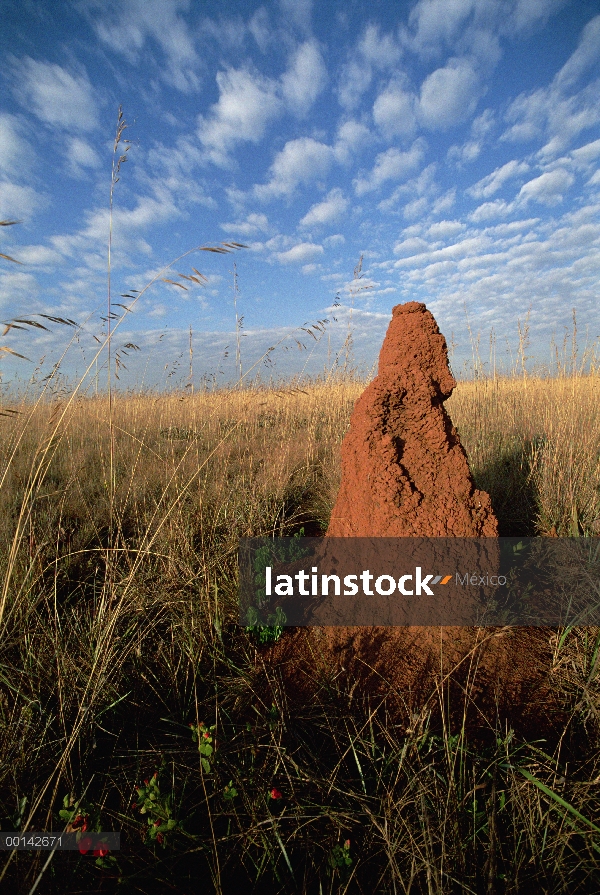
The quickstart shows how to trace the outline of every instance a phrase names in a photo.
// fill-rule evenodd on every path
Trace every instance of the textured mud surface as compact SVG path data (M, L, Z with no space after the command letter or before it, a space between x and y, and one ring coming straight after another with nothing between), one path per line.
M488 495L475 487L463 447L443 404L456 385L449 368L446 343L426 305L414 302L396 306L380 355L378 374L357 402L342 449L342 480L327 537L497 537L497 523ZM458 724L466 715L469 727L484 730L510 723L528 734L549 731L560 722L551 679L552 654L548 630L527 628L488 629L461 627L339 627L325 625L291 630L269 650L269 658L298 699L313 699L322 687L338 687L344 678L355 686L354 693L384 696L395 708L396 722L409 727L433 713L439 717L442 705Z
M349 429L342 446L342 482L327 534L332 537L493 537L497 535L497 524L487 493L476 490L459 437L444 407L456 384L449 369L446 343L432 315L423 304L412 302L396 306L380 353L378 374L359 399L353 411Z

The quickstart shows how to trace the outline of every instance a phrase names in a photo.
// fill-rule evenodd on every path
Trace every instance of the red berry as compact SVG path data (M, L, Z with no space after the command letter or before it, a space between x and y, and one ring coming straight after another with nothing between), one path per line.
M89 851L93 844L92 838L89 836L85 836L87 837L82 838L78 844L78 847L81 854L85 854Z

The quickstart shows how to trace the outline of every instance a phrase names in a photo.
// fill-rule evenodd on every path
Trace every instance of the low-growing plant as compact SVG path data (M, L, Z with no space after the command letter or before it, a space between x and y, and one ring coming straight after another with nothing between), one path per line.
M144 841L148 844L156 843L161 846L166 847L169 843L172 836L183 831L179 822L173 815L174 796L172 792L167 794L161 792L158 770L151 777L144 780L142 785L136 787L136 800L131 807L145 817L147 825L143 832Z
M197 744L201 759L201 765L205 773L210 773L212 769L211 763L214 752L213 744L215 725L207 726L202 721L198 725L190 724L193 740Z

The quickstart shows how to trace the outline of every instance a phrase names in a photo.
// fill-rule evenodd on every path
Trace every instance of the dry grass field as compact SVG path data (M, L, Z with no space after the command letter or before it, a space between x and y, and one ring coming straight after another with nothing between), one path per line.
M495 742L471 744L463 731L444 725L406 733L388 723L385 702L375 707L328 680L311 705L292 704L253 636L237 624L237 544L240 536L315 534L326 528L340 479L340 446L363 381L342 377L286 386L153 395L115 394L111 398L69 398L14 405L0 423L0 830L80 829L122 831L122 851L107 856L2 852L1 885L14 892L122 892L493 893L600 892L600 745L599 630L591 628L554 632L556 682L571 718L559 741L523 743L512 730L499 726ZM600 376L591 375L493 378L460 382L447 407L468 453L477 484L489 492L504 535L598 536L600 530Z

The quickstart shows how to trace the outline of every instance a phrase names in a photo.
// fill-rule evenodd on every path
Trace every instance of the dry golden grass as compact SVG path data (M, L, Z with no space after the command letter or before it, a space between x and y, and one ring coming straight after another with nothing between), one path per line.
M551 756L501 730L492 750L476 752L457 730L401 735L386 724L385 715L333 688L317 706L293 706L251 639L237 624L237 547L239 536L314 534L326 526L339 484L341 442L363 383L343 378L287 387L162 395L112 395L111 425L106 397L12 407L21 413L3 420L0 430L0 577L4 595L0 625L0 823L3 829L55 828L63 798L72 792L107 829L122 829L131 843L144 820L131 807L135 784L159 768L162 790L179 825L164 850L136 844L100 873L109 889L111 872L131 881L138 891L187 890L204 873L216 892L238 891L258 879L263 891L294 891L305 881L317 891L358 892L377 878L383 891L446 892L451 877L471 891L591 891L597 876L596 788L600 695L597 672L598 631L588 628L556 640L556 668L573 716L563 742ZM490 491L504 534L594 534L600 514L600 417L597 376L551 379L517 378L461 382L447 405L468 453L478 485ZM219 749L209 774L202 771L188 724L215 723ZM40 857L18 855L0 873L26 892L42 868ZM75 858L60 855L43 877L48 891L63 891L68 870L71 887L84 871ZM284 791L289 820L278 822L280 808L265 796L274 785ZM85 865L88 890L99 882L91 865ZM232 803L222 800L229 785L239 794Z
M479 485L490 492L496 509L503 521L508 514L504 534L555 534L569 536L600 534L600 374L549 378L512 377L461 382L446 406L457 426Z

